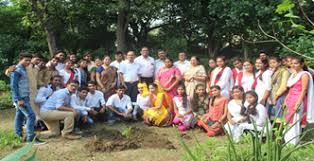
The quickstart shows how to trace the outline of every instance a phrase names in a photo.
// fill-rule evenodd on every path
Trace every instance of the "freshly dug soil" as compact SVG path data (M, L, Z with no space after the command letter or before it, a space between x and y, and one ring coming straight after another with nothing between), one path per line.
M93 136L84 147L91 152L102 151L108 152L117 151L121 151L129 149L148 148L156 148L175 149L175 146L168 140L167 136L162 136L148 129L144 129L133 127L121 131L113 129L105 129L107 128L99 129L94 129L89 131L85 136Z

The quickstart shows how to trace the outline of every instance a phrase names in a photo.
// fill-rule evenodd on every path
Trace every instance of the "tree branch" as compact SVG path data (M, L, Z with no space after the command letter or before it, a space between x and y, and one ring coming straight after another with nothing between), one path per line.
M313 26L311 27L314 27L314 22L308 17L303 8L301 5L299 0L297 0L298 4L298 8L299 7L301 12L303 16L308 22L309 23Z
M254 40L253 41L247 40L244 39L242 35L241 38L244 42L251 44L255 44L266 43L273 43L278 41L272 39L270 40L262 40L258 41Z
M266 36L274 40L278 43L283 47L291 52L303 57L304 57L308 59L314 60L314 58L307 56L294 50L293 50L287 46L278 39L277 38L266 33L261 26L259 20L258 21L258 26L262 33Z

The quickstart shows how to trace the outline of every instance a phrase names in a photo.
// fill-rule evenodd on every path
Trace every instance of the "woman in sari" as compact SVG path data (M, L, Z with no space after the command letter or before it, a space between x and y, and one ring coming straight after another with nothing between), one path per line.
M115 93L116 80L117 76L115 67L110 66L110 64L111 60L109 56L104 56L103 63L102 65L97 68L96 73L96 79L98 86L99 90L101 90L104 94L106 100L113 94Z
M221 89L219 86L215 85L211 87L211 92L213 96L213 97L210 101L209 109L208 113L202 116L199 116L199 119L197 123L198 126L206 130L208 136L211 137L221 134L223 134L223 126L227 117L227 111L228 99L225 97L221 95Z
M202 84L205 85L207 77L205 68L204 67L204 66L199 64L200 62L198 57L194 56L192 56L190 60L190 67L184 74L185 83L186 89L186 93L191 97L193 97L194 90L195 88L198 84Z
M172 124L173 116L171 112L172 108L172 104L171 100L164 91L163 92L158 83L149 84L149 89L150 93L149 97L150 97L152 107L144 111L144 122L149 125L158 126L168 126Z
M157 78L156 78L159 82L161 86L161 87L167 94L171 99L176 95L177 95L177 88L179 83L182 78L182 76L180 70L173 65L173 60L169 58L166 58L165 61L165 66L161 68L157 74Z
M302 129L306 124L306 120L310 123L314 123L314 105L313 82L311 74L307 70L305 72L306 66L302 67L302 60L298 58L293 58L291 67L293 72L289 78L287 84L288 87L290 88L285 101L285 106L287 110L285 118L286 123L290 126L294 126L289 128L284 137L286 142L295 145L299 143Z

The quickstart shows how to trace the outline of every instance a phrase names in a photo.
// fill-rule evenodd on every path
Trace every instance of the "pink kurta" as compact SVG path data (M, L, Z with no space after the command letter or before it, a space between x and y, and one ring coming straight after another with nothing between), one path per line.
M168 68L170 69L164 68L160 69L160 70L157 75L157 79L162 87L165 88L169 88L176 81L176 77L180 77L182 76L180 71L179 69L175 67ZM176 86L169 91L167 91L167 95L172 99L176 94L177 96L177 86Z
M299 95L301 94L302 86L302 82L301 78L291 87L290 88L288 94L286 98L287 111L286 116L286 122L288 122L290 118L290 124L293 124L293 119L292 115L295 113L294 108L298 99ZM307 111L307 96L305 96L303 100L303 114L301 122L302 126L306 124L306 115L305 115Z

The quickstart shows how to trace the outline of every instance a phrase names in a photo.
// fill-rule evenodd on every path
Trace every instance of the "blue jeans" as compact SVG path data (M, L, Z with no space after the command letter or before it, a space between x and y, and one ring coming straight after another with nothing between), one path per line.
M130 82L125 82L125 83L127 87L127 89L126 94L130 97L132 102L136 102L138 92L138 88L137 86L138 82L128 83Z
M274 117L281 118L283 115L283 111L281 107L284 103L285 99L285 96L281 96L277 99L276 104L276 106L271 107L271 116Z
M15 122L15 131L16 135L21 136L22 136L22 127L24 119L26 119L26 141L33 141L34 137L35 137L34 128L36 117L34 113L30 104L30 98L28 97L24 98L23 97L24 103L24 107L19 107L17 102L15 102L16 107Z
M74 127L77 128L75 127L80 127L82 125L83 121L83 117L86 116L86 115L83 115L82 111L78 110L76 110L76 111L78 115L76 119L75 117L75 123ZM89 125L94 124L94 122L92 118L87 115L87 120L87 124Z
M118 115L112 111L110 110L109 109L106 113L107 119L109 121L116 121L122 119L124 119L122 116ZM127 110L124 110L117 108L114 109L119 112L125 113Z

